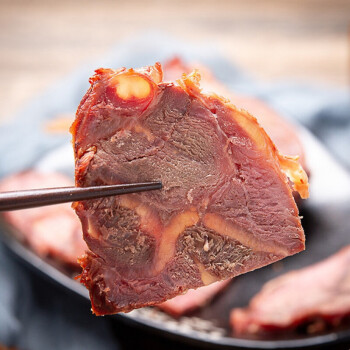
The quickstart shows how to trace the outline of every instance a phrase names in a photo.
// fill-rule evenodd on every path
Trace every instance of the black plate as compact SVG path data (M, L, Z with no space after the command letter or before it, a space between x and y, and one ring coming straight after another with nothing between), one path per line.
M229 326L229 313L232 308L246 306L252 296L257 293L266 281L290 270L303 267L327 257L349 243L348 234L350 230L350 201L348 201L350 188L350 181L347 173L339 166L310 134L302 130L303 140L305 145L312 174L311 189L311 199L304 202L301 208L301 213L307 239L307 250L292 257L287 258L282 261L250 273L238 277L206 307L180 319L174 319L155 308L147 308L136 310L127 314L122 314L115 316L134 325L145 327L149 330L180 340L207 347L276 349L317 347L344 343L350 341L350 325L345 324L341 328L318 335L308 335L302 330L287 335L255 338L237 338L232 336ZM40 258L18 239L12 228L1 222L2 237L5 244L15 255L35 270L72 292L84 298L88 298L88 291L74 280L72 272L58 264L54 260ZM64 162L59 162L61 158L67 160L65 153L69 149L65 145L63 148L49 152L45 156L38 157L37 166L42 169L48 169L54 164L56 168L50 170L64 170ZM330 192L327 181L329 174L324 174L324 169L332 169L332 187Z

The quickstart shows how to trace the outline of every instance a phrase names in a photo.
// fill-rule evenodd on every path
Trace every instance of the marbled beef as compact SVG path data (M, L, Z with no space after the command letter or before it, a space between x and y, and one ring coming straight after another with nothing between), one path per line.
M254 117L247 112L235 108L229 101L214 94L202 94L199 85L200 75L195 72L174 82L163 82L161 64L140 69L98 69L90 80L91 86L79 105L75 121L71 127L76 164L76 186L86 186L159 180L163 182L163 190L78 202L73 205L82 223L84 238L90 250L81 261L82 268L81 282L89 289L93 311L98 315L109 314L160 303L185 291L235 276L274 262L304 249L304 236L293 195L293 189L299 192L304 199L308 196L307 176L295 158L282 156Z

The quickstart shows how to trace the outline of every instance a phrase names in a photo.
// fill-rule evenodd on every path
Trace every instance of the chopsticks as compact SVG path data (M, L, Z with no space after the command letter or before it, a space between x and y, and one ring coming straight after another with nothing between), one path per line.
M37 207L69 202L85 200L124 194L161 189L162 185L161 182L147 182L143 183L124 184L88 187L64 187L54 188L38 189L18 191L4 192L0 193L0 211L7 211L32 208Z

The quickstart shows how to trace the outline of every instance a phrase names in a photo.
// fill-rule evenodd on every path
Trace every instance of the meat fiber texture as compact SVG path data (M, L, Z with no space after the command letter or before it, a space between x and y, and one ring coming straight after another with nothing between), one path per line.
M235 308L231 314L231 324L236 334L242 335L291 330L302 324L307 324L306 330L311 334L323 330L328 326L338 326L346 316L350 315L350 245L324 261L300 270L290 272L274 279L265 284L262 289L251 301L248 308Z
M227 89L227 87L217 80L209 68L200 63L186 63L180 57L175 57L164 64L165 80L170 80L177 79L184 73L189 74L195 67L200 68L201 76L201 85L202 89L209 92L212 91L229 98L238 108L242 108L248 111L255 116L282 154L298 156L300 163L308 172L303 145L298 135L298 131L295 126L290 123L272 108L263 101L255 97L238 94Z
M71 128L76 164L76 186L86 186L162 180L163 190L74 203L74 207L82 223L84 238L90 250L81 261L82 268L81 282L89 289L93 312L98 315L111 314L163 302L192 288L196 288L238 275L266 265L304 249L304 235L293 194L294 189L305 199L308 195L307 176L295 158L282 156L255 118L245 111L238 109L227 100L214 94L208 95L201 93L198 72L183 76L175 82L163 82L161 64L139 69L98 69L90 80L91 86L79 105L74 123Z
M87 248L82 236L81 225L69 203L65 203L57 205L35 208L18 211L3 212L4 219L15 228L20 236L36 253L42 257L50 256L60 262L75 267L79 267L77 259L82 256ZM70 179L63 175L56 173L43 173L36 171L28 171L21 173L12 175L2 180L0 184L0 191L10 191L40 188L62 187L74 185Z

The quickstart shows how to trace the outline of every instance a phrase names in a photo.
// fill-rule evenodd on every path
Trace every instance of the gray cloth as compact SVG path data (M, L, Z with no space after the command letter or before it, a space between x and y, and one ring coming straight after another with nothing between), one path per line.
M52 134L45 133L42 124L62 113L74 113L83 95L88 87L88 79L92 74L94 69L100 67L134 67L152 64L156 61L162 61L179 54L186 60L202 62L210 67L216 76L235 91L256 96L266 101L288 118L299 122L307 127L321 139L334 154L339 159L350 168L350 104L348 91L316 86L309 86L288 82L274 85L257 82L227 61L217 48L212 44L208 47L197 44L183 43L162 34L150 33L120 44L100 61L84 65L27 105L14 119L14 121L0 128L0 148L2 152L0 167L0 177L32 167L39 158L50 150L70 141L70 135ZM115 348L116 341L106 318L91 317L87 301L75 299L53 285L29 272L4 251L0 245L0 343L27 349L106 349Z

